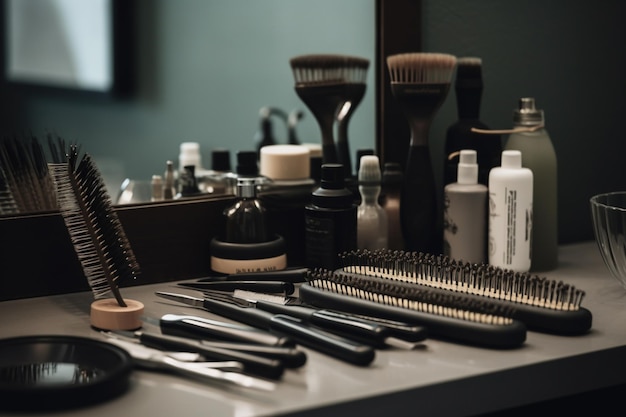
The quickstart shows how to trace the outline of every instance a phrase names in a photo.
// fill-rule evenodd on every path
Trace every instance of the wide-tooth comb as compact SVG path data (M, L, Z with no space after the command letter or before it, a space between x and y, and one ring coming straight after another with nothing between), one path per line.
M585 292L561 281L552 280L529 273L519 273L485 264L474 264L452 259L448 257L422 253L387 250L374 251L358 250L341 254L342 271L346 273L371 276L391 282L405 282L416 288L424 288L442 293L452 293L470 299L483 299L505 306L513 307L512 317L524 322L529 329L550 333L568 335L583 334L591 328L592 318L591 312L581 306Z
M299 296L304 302L318 307L406 322L425 326L430 336L467 344L493 348L513 348L522 345L526 338L526 327L522 322L508 317L510 309L490 303L487 301L469 300L449 294L438 294L427 290L411 288L405 285L389 284L371 277L351 275L321 269L309 271L306 276L307 283L300 287Z
M134 279L140 273L139 266L115 211L101 176L92 158L85 153L79 162L77 145L71 145L66 156L67 162L49 164L56 183L60 210L83 270L96 299L101 299L111 294L122 308L127 306L118 289L118 281ZM52 150L55 157L63 159L63 151Z

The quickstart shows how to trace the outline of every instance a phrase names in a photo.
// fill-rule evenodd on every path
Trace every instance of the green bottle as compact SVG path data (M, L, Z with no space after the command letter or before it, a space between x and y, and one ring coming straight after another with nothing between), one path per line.
M534 98L520 98L518 109L514 110L513 116L514 128L527 128L528 131L511 132L505 145L505 150L521 150L523 167L528 168L533 172L533 204L531 258L531 271L547 271L556 268L558 264L558 227L557 204L557 156L550 137L544 126L544 111L536 108Z

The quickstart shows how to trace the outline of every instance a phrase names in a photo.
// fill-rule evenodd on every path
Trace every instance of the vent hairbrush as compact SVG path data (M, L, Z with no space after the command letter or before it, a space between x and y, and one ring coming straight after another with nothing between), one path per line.
M135 279L140 270L132 249L110 200L101 176L93 159L86 153L80 159L77 145L71 145L67 154L63 154L65 146L61 140L56 146L51 140L50 145L55 163L48 164L56 184L59 208L84 273L91 288L95 299L91 306L91 324L96 328L108 330L129 330L141 327L141 315L143 311L143 304L137 301L123 298L118 287L119 282Z
M485 264L474 264L455 260L445 256L437 256L421 253L385 250L373 251L360 250L341 254L342 273L374 277L384 282L407 285L417 289L427 289L438 294L453 294L468 300L486 300L491 303L512 309L512 318L522 321L528 329L548 333L564 335L577 335L586 333L591 327L592 317L590 311L581 306L585 293L571 285L528 273L519 273Z
M519 347L526 340L526 326L521 322L510 317L512 310L508 307L494 304L484 300L473 300L451 294L436 293L427 289L412 287L406 284L382 280L367 276L319 269L310 271L304 276L307 282L300 287L299 296L305 303L322 308L342 311L347 313L364 315L422 325L427 328L429 336L466 344L499 349Z

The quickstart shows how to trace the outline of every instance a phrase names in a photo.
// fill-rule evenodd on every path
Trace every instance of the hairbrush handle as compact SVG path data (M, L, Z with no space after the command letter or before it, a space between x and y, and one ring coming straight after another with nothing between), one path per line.
M240 273L223 276L200 278L195 282L225 281L242 281L246 280L263 281L274 281L279 280L285 282L297 283L304 282L304 276L308 269L304 267L290 267L282 270Z
M371 346L355 342L307 325L299 319L281 314L278 314L272 317L270 328L274 331L286 334L294 338L296 342L315 350L344 361L361 366L367 366L375 359L375 350Z
M195 289L201 291L226 291L231 292L237 290L248 290L261 293L280 293L288 295L293 294L295 288L293 282L275 281L264 281L266 280L254 281L240 280L234 281L217 281L195 282L184 282L178 283L178 286Z
M323 308L333 309L349 313L365 315L417 324L426 327L428 334L432 336L468 344L493 348L509 348L518 347L523 344L526 338L526 327L521 321L511 320L509 324L492 324L466 320L412 310L406 308L386 305L350 296L317 289L305 284L300 289L300 298L306 303Z

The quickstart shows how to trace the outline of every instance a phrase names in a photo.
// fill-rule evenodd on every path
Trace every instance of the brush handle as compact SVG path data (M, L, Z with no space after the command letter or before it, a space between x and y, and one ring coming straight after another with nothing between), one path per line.
M285 269L274 271L268 271L244 273L239 273L230 275L222 276L200 278L196 282L202 282L219 281L224 280L229 281L233 280L240 281L247 280L262 281L266 280L271 281L278 280L286 282L298 283L299 282L304 282L304 275L308 270L308 268L302 267L289 267Z
M436 188L429 146L410 146L405 171L404 181L402 187L400 205L400 216L406 250L427 253L440 253L440 238L436 232L439 221L436 193Z
M283 363L286 368L298 368L304 365L307 360L307 356L305 352L299 349L290 347L270 346L266 346L249 343L227 342L211 341L203 340L199 343L204 346L215 347L244 352L256 355L279 360Z
M359 314L416 324L426 327L431 336L471 345L502 349L518 347L523 344L526 338L526 327L521 321L513 320L511 324L503 325L498 325L476 322L421 312L404 308L386 305L341 294L320 290L305 284L300 289L300 298L305 302L318 307L338 310L354 314Z
M344 170L346 178L352 177L352 169L350 149L348 139L348 125L349 117L347 114L346 117L338 121L337 126L337 141L336 145L338 161L344 166Z

